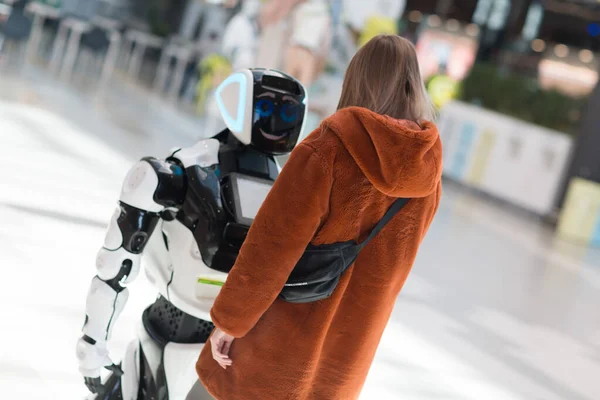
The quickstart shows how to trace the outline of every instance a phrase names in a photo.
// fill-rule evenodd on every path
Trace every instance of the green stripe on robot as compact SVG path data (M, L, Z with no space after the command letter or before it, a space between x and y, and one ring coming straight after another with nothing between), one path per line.
M212 285L216 286L220 286L220 287L224 285L224 282L220 281L202 278L198 278L198 283Z

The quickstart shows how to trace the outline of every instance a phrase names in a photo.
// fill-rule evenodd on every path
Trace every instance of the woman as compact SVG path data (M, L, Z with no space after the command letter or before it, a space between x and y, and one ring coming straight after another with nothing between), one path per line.
M435 214L441 194L442 149L436 126L429 121L433 113L420 74L414 46L399 36L381 35L368 42L353 58L346 73L338 110L296 147L255 219L238 259L211 311L215 327L210 346L205 346L197 364L197 371L204 385L218 400L321 400L358 398L394 304L411 268L419 246ZM309 242L316 245L364 239L398 197L412 199L361 252L353 266L345 272L332 296L324 300L303 304L288 303L277 298L289 275Z

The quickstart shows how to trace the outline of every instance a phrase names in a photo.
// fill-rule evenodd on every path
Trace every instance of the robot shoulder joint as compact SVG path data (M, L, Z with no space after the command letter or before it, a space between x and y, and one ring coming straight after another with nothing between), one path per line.
M191 147L181 149L175 152L171 157L178 160L186 168L187 168L197 165L201 167L209 167L218 164L218 158L220 143L217 139L210 138L201 140Z

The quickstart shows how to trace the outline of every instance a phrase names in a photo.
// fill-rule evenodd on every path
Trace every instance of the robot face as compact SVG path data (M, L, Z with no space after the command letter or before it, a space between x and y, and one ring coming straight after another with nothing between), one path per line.
M260 152L271 155L279 155L289 153L297 143L302 130L306 109L306 95L304 87L292 77L278 71L262 69L247 69L231 74L217 89L215 95L220 112L229 130L243 145L251 145Z
M253 105L252 144L260 151L271 154L284 154L290 152L297 142L302 129L305 113L304 95L298 91L277 90L269 86L264 85L264 82L255 82ZM293 82L285 79L286 84Z

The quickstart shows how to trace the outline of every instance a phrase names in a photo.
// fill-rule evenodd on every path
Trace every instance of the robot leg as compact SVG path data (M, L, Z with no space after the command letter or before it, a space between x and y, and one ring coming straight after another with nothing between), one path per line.
M143 324L139 327L139 349L137 362L138 374L138 382L135 400L143 400L159 398L169 398L167 397L159 397L159 393L165 392L166 388L166 380L164 377L163 358L164 346L153 338Z
M140 373L140 342L138 337L129 344L122 362L123 375L121 378L121 389L124 400L137 400L139 391Z
M167 393L167 381L164 370L164 346L153 339L144 326L140 324L137 337L129 344L122 364L121 371L111 373L103 382L100 394L90 396L87 400L146 400L160 398L158 393ZM173 399L170 397L160 397L166 398Z
M195 367L196 362L204 344L200 343L194 344L169 343L165 346L164 353L164 368L167 384L169 396L169 400L185 400L190 398L189 396L196 383L199 382ZM208 400L213 397L205 397L206 393L202 398L194 389L195 395L192 400Z
M139 368L128 376L130 369L126 369L122 379L123 400L146 400L160 398L172 400L214 400L199 382L195 368L195 364L204 344L200 343L185 344L169 342L163 346L153 339L143 327L140 333L140 340L137 355L129 359ZM126 397L126 393L130 393L131 397ZM123 365L126 365L125 359Z
M203 395L197 394L190 398L190 392L199 393L193 390L198 381L195 366L198 357L213 327L212 323L194 317L178 309L164 297L160 296L155 303L147 308L142 316L143 326L140 330L139 381L139 400L155 399L156 398L174 400L206 400L213 399L204 391Z

